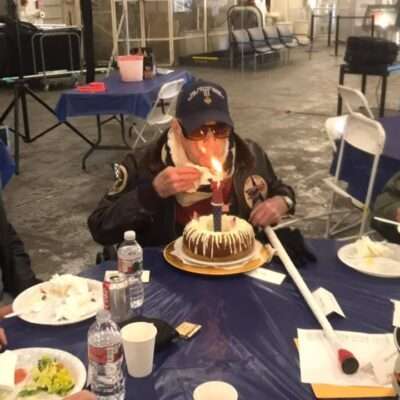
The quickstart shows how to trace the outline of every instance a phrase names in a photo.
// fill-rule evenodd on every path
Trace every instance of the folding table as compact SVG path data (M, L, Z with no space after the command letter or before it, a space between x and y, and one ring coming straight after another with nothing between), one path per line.
M103 80L106 86L106 91L102 93L82 93L75 89L66 91L62 93L56 107L55 111L60 122L64 122L69 118L81 116L95 116L97 125L97 140L93 143L86 136L86 141L91 147L84 156L82 162L82 168L86 170L86 160L94 150L121 149L125 150L131 148L126 140L124 118L125 115L132 115L142 118L146 117L157 97L158 92L163 84L178 79L182 78L186 81L193 79L192 75L183 70L177 70L170 73L161 75L159 73L154 79L137 82L123 82L118 72ZM104 115L120 115L121 131L123 145L116 146L102 145L102 124L108 120L101 122L100 117Z
M175 326L184 321L202 324L202 329L189 341L181 340L156 354L154 369L149 377L141 379L127 377L126 386L127 392L126 397L150 400L190 400L195 386L209 380L222 380L232 384L239 392L239 400L310 400L315 398L310 386L300 382L299 357L293 341L297 334L297 328L319 330L319 326L289 277L280 287L242 275L226 277L212 277L189 274L175 269L166 263L159 248L144 248L144 268L151 270L151 282L145 286L144 316L160 318ZM331 320L335 329L372 333L392 333L393 305L389 299L399 297L399 279L385 279L364 275L347 267L337 259L337 250L345 244L331 240L313 240L307 242L318 258L317 263L309 263L300 271L312 291L321 286L334 293L347 318L333 316ZM0 325L8 332L10 349L36 346L57 348L73 353L87 365L87 331L93 319L73 325L55 327L28 324L17 317L1 321ZM115 264L106 263L89 269L82 274L89 278L103 280L105 270L115 268ZM270 268L284 272L284 268L275 263Z

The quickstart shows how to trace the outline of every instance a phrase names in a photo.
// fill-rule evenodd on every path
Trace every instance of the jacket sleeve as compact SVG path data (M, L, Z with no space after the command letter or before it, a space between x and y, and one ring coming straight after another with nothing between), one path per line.
M126 230L132 229L140 233L153 222L153 217L161 207L162 200L155 191L152 185L153 176L139 172L137 159L132 155L130 155L117 167L116 180L112 189L103 198L88 219L88 225L91 233L95 241L105 246L120 243L123 239L123 235Z
M398 173L387 183L382 193L377 197L373 211L373 215L392 220L396 218L397 209L400 209L400 173ZM395 226L390 225L371 219L371 226L381 233L388 240L395 242L400 243L400 236Z
M10 285L6 285L5 289L15 296L26 289L39 282L34 273L31 267L31 261L29 255L25 252L24 244L11 224L8 224L8 241L10 253L11 277Z
M23 243L18 234L13 227L8 221L1 196L0 197L0 265L2 272L2 278L5 290L15 296L27 288L39 282L31 268L31 261L29 256L26 252Z
M394 219L396 216L396 211L400 206L400 172L393 177L389 181L386 185L383 192L377 197L374 207L374 213L379 216L385 218L390 219Z

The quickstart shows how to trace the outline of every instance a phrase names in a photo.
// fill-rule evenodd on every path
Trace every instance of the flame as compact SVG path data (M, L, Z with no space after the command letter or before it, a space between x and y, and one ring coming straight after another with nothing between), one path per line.
M216 158L212 157L211 160L211 162L212 166L217 173L217 174L222 175L222 170L223 172L222 165Z
M211 159L211 163L214 170L216 174L218 184L222 179L223 173L223 171L222 164L215 158L213 156Z
M204 154L208 153L207 152L206 147L202 144L200 144L199 147L200 151Z

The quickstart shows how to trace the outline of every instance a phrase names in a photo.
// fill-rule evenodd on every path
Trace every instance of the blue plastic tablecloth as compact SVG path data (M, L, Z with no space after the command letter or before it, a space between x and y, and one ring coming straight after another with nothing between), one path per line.
M317 323L289 278L279 287L243 275L230 277L211 277L191 275L172 268L163 259L161 249L149 248L144 251L144 267L152 271L151 282L146 286L144 314L150 317L159 317L175 325L183 321L200 323L203 327L199 333L189 341L176 343L156 355L154 371L150 377L142 379L127 378L127 399L166 400L192 400L192 392L197 385L208 380L224 380L234 385L238 391L240 400L296 400L315 399L310 386L300 382L298 354L293 342L297 328L318 328ZM312 290L322 285L335 294L346 315L346 319L335 316L330 320L336 329L374 333L391 332L393 306L388 299L400 297L400 279L380 279L361 274L345 266L337 259L336 252L341 245L333 241L315 240L308 242L318 257L318 263L306 266L301 272ZM55 327L34 326L15 317L1 322L9 334L11 348L38 346L56 347L74 353L86 364L86 343L87 329L94 319L71 326ZM107 265L102 265L88 269L83 275L102 280Z
M106 91L103 93L81 93L74 89L63 92L57 104L55 111L59 120L64 122L68 117L103 115L130 114L142 118L146 117L157 97L160 87L167 82L182 78L188 81L193 78L189 73L183 70L177 70L165 75L158 75L152 79L139 82L123 82L118 72L103 80L106 85Z
M6 185L12 177L15 172L15 163L10 153L8 148L0 138L0 189L5 187Z
M384 186L393 175L400 171L400 117L386 117L379 119L385 131L386 135L386 140L384 150L380 160L375 184L373 192L372 201L382 192ZM340 178L349 183L348 192L360 201L364 201L368 185L369 175L372 166L373 156L364 153L350 145L346 143L344 151L344 156ZM335 153L331 167L331 172L334 176L338 153Z

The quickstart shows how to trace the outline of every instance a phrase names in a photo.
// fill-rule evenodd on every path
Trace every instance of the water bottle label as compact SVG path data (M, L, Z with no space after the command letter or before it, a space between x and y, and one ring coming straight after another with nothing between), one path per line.
M102 347L98 347L90 345L88 347L88 357L90 361L100 364L104 365L110 363L114 363L121 359L122 355L122 344L115 344L110 346Z
M134 270L134 265L132 261L132 259L128 259L118 258L118 269L120 272L127 273L132 273Z

